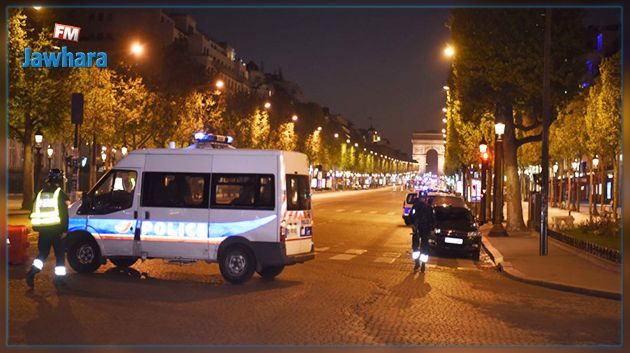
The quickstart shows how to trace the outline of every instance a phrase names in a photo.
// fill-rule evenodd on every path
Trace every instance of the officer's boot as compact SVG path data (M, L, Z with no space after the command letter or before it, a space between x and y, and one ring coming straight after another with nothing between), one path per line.
M419 259L415 259L415 261L414 272L418 271L418 270L420 267L420 261Z
M31 266L30 270L28 271L25 279L27 286L31 289L35 288L34 287L34 280L35 276L40 270L34 266Z
M61 265L55 267L55 274L53 279L53 283L56 288L59 288L65 286L65 282L66 272L65 266Z

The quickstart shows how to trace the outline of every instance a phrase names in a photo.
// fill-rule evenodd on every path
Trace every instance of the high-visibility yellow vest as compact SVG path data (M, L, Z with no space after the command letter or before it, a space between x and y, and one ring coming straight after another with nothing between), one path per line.
M37 196L33 209L33 211L30 216L32 226L48 226L59 225L61 221L59 210L59 200L58 200L61 189L57 188L54 193L44 192L40 191Z

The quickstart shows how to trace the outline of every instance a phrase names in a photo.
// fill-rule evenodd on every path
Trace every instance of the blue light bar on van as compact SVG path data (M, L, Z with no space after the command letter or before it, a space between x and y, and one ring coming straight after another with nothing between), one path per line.
M199 143L205 143L210 142L230 144L231 145L233 141L234 140L232 136L224 135L217 135L209 133L201 132L197 132L194 136L195 140Z

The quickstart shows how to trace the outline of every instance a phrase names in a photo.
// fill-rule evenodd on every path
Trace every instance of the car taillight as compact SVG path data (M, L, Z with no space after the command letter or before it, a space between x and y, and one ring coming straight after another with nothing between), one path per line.
M287 236L287 232L286 221L282 220L280 224L280 242L285 242Z

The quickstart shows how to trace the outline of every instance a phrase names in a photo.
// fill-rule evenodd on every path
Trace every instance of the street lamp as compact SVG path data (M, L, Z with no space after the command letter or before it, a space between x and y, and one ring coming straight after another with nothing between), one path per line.
M558 202L558 193L560 193L560 197L562 197L561 192L562 192L562 188L560 186L559 191L556 185L556 178L559 167L557 160L553 165L552 168L553 173L552 184L553 203L557 208ZM559 185L562 186L562 184Z
M121 148L121 152L124 158L128 153L128 149L127 146L123 144L123 146Z
M136 41L131 44L130 51L134 56L139 57L143 55L144 51L144 45Z
M40 180L42 165L42 160L41 151L43 139L43 133L38 129L34 136L35 141L36 157L35 176L34 174L35 182L35 188L38 189L40 188Z
M215 87L220 90L223 89L223 88L225 84L223 80L220 79L215 82Z
M493 226L489 233L489 236L506 236L507 234L502 224L503 218L503 163L502 159L503 155L502 142L502 136L505 131L505 124L499 121L495 122L495 133L497 137L495 141L494 177L494 181L493 185L494 189L493 206Z
M443 118L442 121L443 123L447 123L447 119L445 118Z
M589 198L589 210L590 208L589 217L592 222L592 216L597 213L597 208L594 204L593 199L596 194L594 190L594 186L597 182L596 178L595 173L599 164L599 159L596 154L592 160L592 170L590 171L590 175Z
M447 112L447 108L445 107L443 107L442 110L442 112L446 113Z
M294 122L298 120L298 116L294 114L291 118Z
M444 48L443 52L444 56L448 58L452 58L453 57L455 53L455 49L450 45L448 45Z
M271 103L269 102L265 102L264 104L264 108L266 109L270 109L271 107Z
M346 139L346 143L349 144L350 144L351 140L350 142L350 139Z
M447 91L450 89L449 86L445 86L447 85L443 86L443 89Z
M339 136L338 132L337 134L336 132L334 135L334 138L338 138Z
M573 207L575 211L579 211L579 170L580 164L577 158L571 163L572 168L574 172L575 183L576 187L575 188L574 203Z
M317 129L317 131L322 131L322 127L320 126L318 126Z
M49 144L47 148L48 163L48 167L49 171L51 169L52 161L52 157L54 152L53 147Z
M479 150L481 154L482 163L481 164L481 195L480 220L480 224L484 224L486 220L486 205L487 201L486 192L487 185L486 184L487 175L487 171L488 153L487 152L488 146L484 136L482 138L479 145Z

